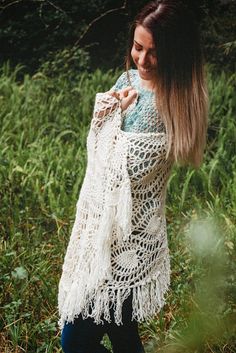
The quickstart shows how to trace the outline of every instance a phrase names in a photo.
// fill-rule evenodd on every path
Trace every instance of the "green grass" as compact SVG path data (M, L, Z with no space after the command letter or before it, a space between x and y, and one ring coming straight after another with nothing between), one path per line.
M0 353L25 352L60 352L60 333L57 326L57 288L64 256L75 214L75 206L85 171L86 163L86 140L96 92L108 90L113 84L119 72L102 72L98 70L92 74L83 73L71 83L62 78L49 79L39 72L32 77L26 75L23 82L17 82L17 70L10 70L7 64L1 69L0 84L0 120L1 124L0 145L0 185L1 213L0 218L1 248L0 296L1 300ZM169 182L166 212L168 224L168 233L172 270L172 280L165 307L151 322L140 325L140 332L147 352L176 352L187 353L202 352L227 353L236 352L235 260L236 232L236 170L235 75L230 77L223 72L220 76L214 76L208 68L208 79L210 95L210 113L207 150L204 163L199 170L175 166ZM109 341L105 338L105 343L109 348Z

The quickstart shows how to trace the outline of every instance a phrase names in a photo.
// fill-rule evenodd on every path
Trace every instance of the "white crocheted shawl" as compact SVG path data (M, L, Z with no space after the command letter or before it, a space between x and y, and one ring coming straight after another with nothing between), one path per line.
M132 305L133 309L132 318L140 322L148 319L158 312L165 302L164 296L170 283L170 264L164 210L166 187L172 163L166 156L167 141L165 132L146 133L124 132L121 127L123 117L119 100L106 93L97 93L96 98L94 112L89 133L87 139L87 169L76 207L76 216L64 261L62 274L59 285L58 306L60 318L59 325L61 330L66 322L70 322L81 313L84 318L92 317L96 323L102 323L104 319L110 322L110 310L113 306L115 321L118 325L122 323L122 305L125 299L132 293Z

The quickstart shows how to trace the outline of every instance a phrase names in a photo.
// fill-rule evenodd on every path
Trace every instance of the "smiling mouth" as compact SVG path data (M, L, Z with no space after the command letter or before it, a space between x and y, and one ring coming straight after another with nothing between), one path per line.
M140 67L139 70L144 73L148 73L152 71L152 69L145 69Z

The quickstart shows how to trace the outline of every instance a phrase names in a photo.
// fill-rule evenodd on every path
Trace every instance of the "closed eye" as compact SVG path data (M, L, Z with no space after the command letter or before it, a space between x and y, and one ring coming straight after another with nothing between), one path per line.
M139 52L143 50L143 47L138 44L138 43L134 41L134 46L135 50ZM156 57L156 52L154 48L152 48L148 50L149 55L154 56L152 57Z
M134 45L136 46L134 46L136 51L141 51L142 49L142 47L138 46Z

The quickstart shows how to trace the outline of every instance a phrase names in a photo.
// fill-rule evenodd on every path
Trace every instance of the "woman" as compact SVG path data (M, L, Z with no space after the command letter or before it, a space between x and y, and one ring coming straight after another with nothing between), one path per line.
M173 162L187 163L198 167L201 163L205 142L207 119L207 95L198 30L190 11L180 1L168 0L151 1L137 16L131 29L130 43L127 58L127 70L119 79L110 91L97 94L91 126L87 140L88 157L86 173L77 206L76 217L64 262L58 297L60 318L59 324L62 330L62 346L65 353L95 353L108 351L99 343L105 332L110 338L114 353L139 353L144 351L138 332L138 323L151 318L163 307L170 280L169 252L166 231L164 210L166 186ZM129 69L132 60L137 70Z

